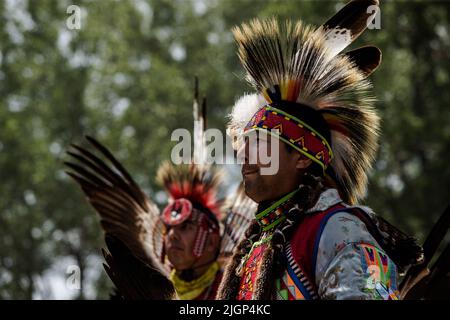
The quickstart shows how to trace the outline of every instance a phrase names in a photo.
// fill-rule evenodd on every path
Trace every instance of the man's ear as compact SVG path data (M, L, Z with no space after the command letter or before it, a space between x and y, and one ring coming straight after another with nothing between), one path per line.
M311 165L312 161L312 160L304 156L303 157L301 154L296 163L296 169L300 169L301 170L305 169Z

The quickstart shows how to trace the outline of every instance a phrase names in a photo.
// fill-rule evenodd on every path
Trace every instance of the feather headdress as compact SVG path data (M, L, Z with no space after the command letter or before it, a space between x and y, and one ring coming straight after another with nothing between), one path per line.
M258 108L251 119L239 118L235 115L247 114L241 108L255 107L257 103L246 105L242 103L236 105L233 112L230 130L236 130L244 121L249 121L242 131L282 129L279 133L280 139L287 143L322 167L327 175L332 177L345 200L351 204L364 195L368 171L376 153L379 119L373 107L374 100L370 92L371 85L364 71L346 55L336 55L339 51L330 48L329 33L326 28L315 29L300 22L294 23L290 22L280 23L274 19L262 20L256 19L237 27L233 31L238 47L238 55L247 73L246 78L259 94L264 97L266 105Z
M376 13L379 11L379 2L376 0L353 0L346 5L317 29L325 35L325 42L330 51L328 56L333 57L337 55L345 56L350 60L367 76L371 74L377 69L381 62L381 52L377 47L369 45L354 49L347 52L343 52L348 46L358 38L375 18ZM238 99L234 106L230 115L230 122L228 123L227 132L233 140L235 149L239 148L240 143L239 140L246 125L254 114L267 103L262 95L255 93L250 94L246 94Z
M213 171L210 167L205 165L185 164L176 166L167 161L162 163L157 172L157 180L166 190L169 195L169 201L174 201L183 198L191 201L194 206L197 205L208 210L212 213L219 219L221 210L220 211L221 203L217 197L218 190L222 176L221 171Z
M173 202L179 199L185 199L190 201L192 205L205 209L214 215L216 220L220 220L221 203L217 198L217 192L223 175L221 171L216 170L211 166L206 164L206 158L205 153L206 147L205 140L206 118L206 98L203 98L201 104L199 100L199 82L197 77L195 77L194 97L193 106L194 130L194 148L193 163L174 166L168 161L162 163L159 168L157 174L156 179L166 190L169 196L169 202Z

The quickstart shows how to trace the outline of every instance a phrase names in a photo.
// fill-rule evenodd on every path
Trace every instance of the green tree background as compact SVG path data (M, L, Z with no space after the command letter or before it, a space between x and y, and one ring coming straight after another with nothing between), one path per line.
M111 285L102 269L99 248L104 244L98 219L78 188L63 172L64 153L72 143L83 143L83 135L90 134L106 144L125 165L148 194L154 196L158 190L153 179L157 165L171 154L170 133L176 128L191 127L193 76L198 76L209 107L209 126L224 130L225 118L235 100L250 88L244 81L230 30L232 26L255 17L301 18L318 26L343 5L343 1L256 0L138 0L112 1L0 0L0 299L33 299L70 298L79 299L108 298ZM383 50L383 64L372 77L382 119L381 146L365 204L373 207L380 215L422 240L447 204L450 187L450 168L447 158L450 154L450 78L450 4L443 1L383 1L381 8L381 30L368 30L353 46L375 44ZM80 266L82 282L81 290L68 290L65 284L69 265ZM70 30L66 24L68 6L79 5L82 13L80 30Z

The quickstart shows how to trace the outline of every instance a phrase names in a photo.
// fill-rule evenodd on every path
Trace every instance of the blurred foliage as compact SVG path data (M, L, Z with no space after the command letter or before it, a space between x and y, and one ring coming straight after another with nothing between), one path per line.
M83 134L93 135L109 147L151 196L157 191L153 179L157 165L171 154L170 132L179 127L192 128L191 104L194 74L200 78L201 91L208 97L209 126L224 129L225 117L236 98L251 89L243 80L230 30L234 25L254 17L276 16L293 19L301 18L317 26L344 4L336 1L191 0L63 1L51 0L0 0L0 299L61 298L60 292L49 285L56 277L65 280L67 266L74 264L80 266L83 282L82 289L71 294L72 298L108 298L110 285L101 267L99 249L103 243L98 220L77 187L63 172L64 153L72 143L83 143ZM450 168L447 157L450 153L450 78L450 5L446 2L416 1L387 1L382 4L380 30L368 30L354 45L375 44L383 49L383 64L372 78L383 122L380 153L372 175L366 203L387 219L422 240L446 205L450 188ZM67 9L73 3L82 9L81 30L71 30L66 27Z

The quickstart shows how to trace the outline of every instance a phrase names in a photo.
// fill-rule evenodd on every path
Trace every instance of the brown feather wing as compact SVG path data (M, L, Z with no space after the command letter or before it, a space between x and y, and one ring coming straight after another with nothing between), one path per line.
M170 300L175 298L175 290L170 280L158 270L152 267L133 255L126 245L117 238L106 235L105 240L107 245L108 251L102 250L106 263L104 267L108 275L115 285L117 289L116 296L126 300Z
M99 154L105 158L110 164L81 146L73 145L75 151L68 151L71 161L64 162L68 169L67 174L77 182L85 194L89 202L99 214L102 226L106 235L116 238L125 245L136 258L155 268L168 277L169 267L161 261L162 243L164 227L159 218L159 211L156 205L145 195L126 170L107 148L91 137L86 137L89 142Z

